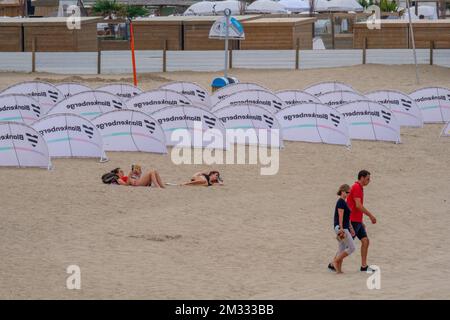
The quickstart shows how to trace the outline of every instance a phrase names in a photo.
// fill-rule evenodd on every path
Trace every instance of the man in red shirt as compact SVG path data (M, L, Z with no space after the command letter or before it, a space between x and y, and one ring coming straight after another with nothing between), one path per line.
M367 262L367 258L369 243L369 241L364 223L363 222L363 215L366 214L374 225L377 221L374 215L368 210L363 206L364 200L364 187L370 183L370 174L367 170L363 170L358 173L358 181L355 182L351 188L349 196L347 198L347 203L351 211L350 220L354 229L355 235L361 242L361 266L360 271L370 271Z

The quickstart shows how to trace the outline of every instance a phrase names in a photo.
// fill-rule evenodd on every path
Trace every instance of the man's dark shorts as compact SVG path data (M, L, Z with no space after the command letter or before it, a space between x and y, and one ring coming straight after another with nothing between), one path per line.
M360 240L368 237L364 226L362 223L358 222L351 222L354 230L355 232L355 236ZM353 238L355 238L354 236Z

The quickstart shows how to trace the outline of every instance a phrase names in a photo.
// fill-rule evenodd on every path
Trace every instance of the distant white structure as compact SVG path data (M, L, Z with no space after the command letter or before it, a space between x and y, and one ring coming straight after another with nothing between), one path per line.
M224 1L204 1L198 2L192 5L185 11L183 15L188 16L198 16L223 15L225 9L230 8L232 15L236 15L240 14L241 4L238 0L226 0Z
M284 6L286 10L292 13L296 13L305 12L309 11L310 7L309 0L280 0L278 3Z
M436 20L438 19L437 8L432 6L425 5L423 6L418 6L417 10L418 14L417 15L415 14L416 10L415 6L412 6L409 11L411 15L411 19L414 20L420 19L420 16L423 16L424 19L431 20ZM408 10L405 10L405 12L403 16L402 15L402 19L407 20L408 20Z
M205 15L212 14L215 3L216 2L208 1L201 1L203 2L198 2L190 6L190 7L182 14L186 16L193 15Z
M59 0L58 15L56 16L61 17L67 17L72 13L67 11L70 6L77 6L78 4L78 0Z
M314 10L320 12L327 11L325 12L330 12L351 11L360 12L364 10L364 8L355 0L316 0Z
M325 45L323 41L320 37L317 37L313 38L313 50L324 50L326 49Z
M214 13L217 15L224 15L224 10L226 9L230 9L232 15L239 15L241 12L241 2L237 0L227 0L223 1L217 1L215 2Z
M287 11L284 5L274 1L270 0L258 0L247 6L246 12L249 13L259 13L268 14L283 13L287 13Z

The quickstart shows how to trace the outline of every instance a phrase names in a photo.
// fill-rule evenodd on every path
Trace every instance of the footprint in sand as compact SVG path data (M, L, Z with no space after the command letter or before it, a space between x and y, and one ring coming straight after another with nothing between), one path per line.
M129 238L133 238L146 240L151 241L157 241L161 242L166 241L180 239L181 237L181 235L157 235L153 234L148 235L144 234L145 235L128 235Z

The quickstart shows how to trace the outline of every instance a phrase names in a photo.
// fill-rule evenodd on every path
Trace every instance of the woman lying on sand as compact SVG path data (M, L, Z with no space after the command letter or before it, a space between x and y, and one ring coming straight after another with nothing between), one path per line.
M198 172L192 176L191 181L187 182L180 185L189 186L195 185L200 186L211 186L215 184L223 185L223 181L218 171L211 171L208 173L202 172Z
M155 170L151 170L144 174L142 174L142 168L138 165L133 165L132 168L128 176L125 176L124 172L121 168L117 168L112 171L114 173L118 176L117 184L127 186L151 186L153 185L158 188L165 188L165 187L160 177L159 173Z

